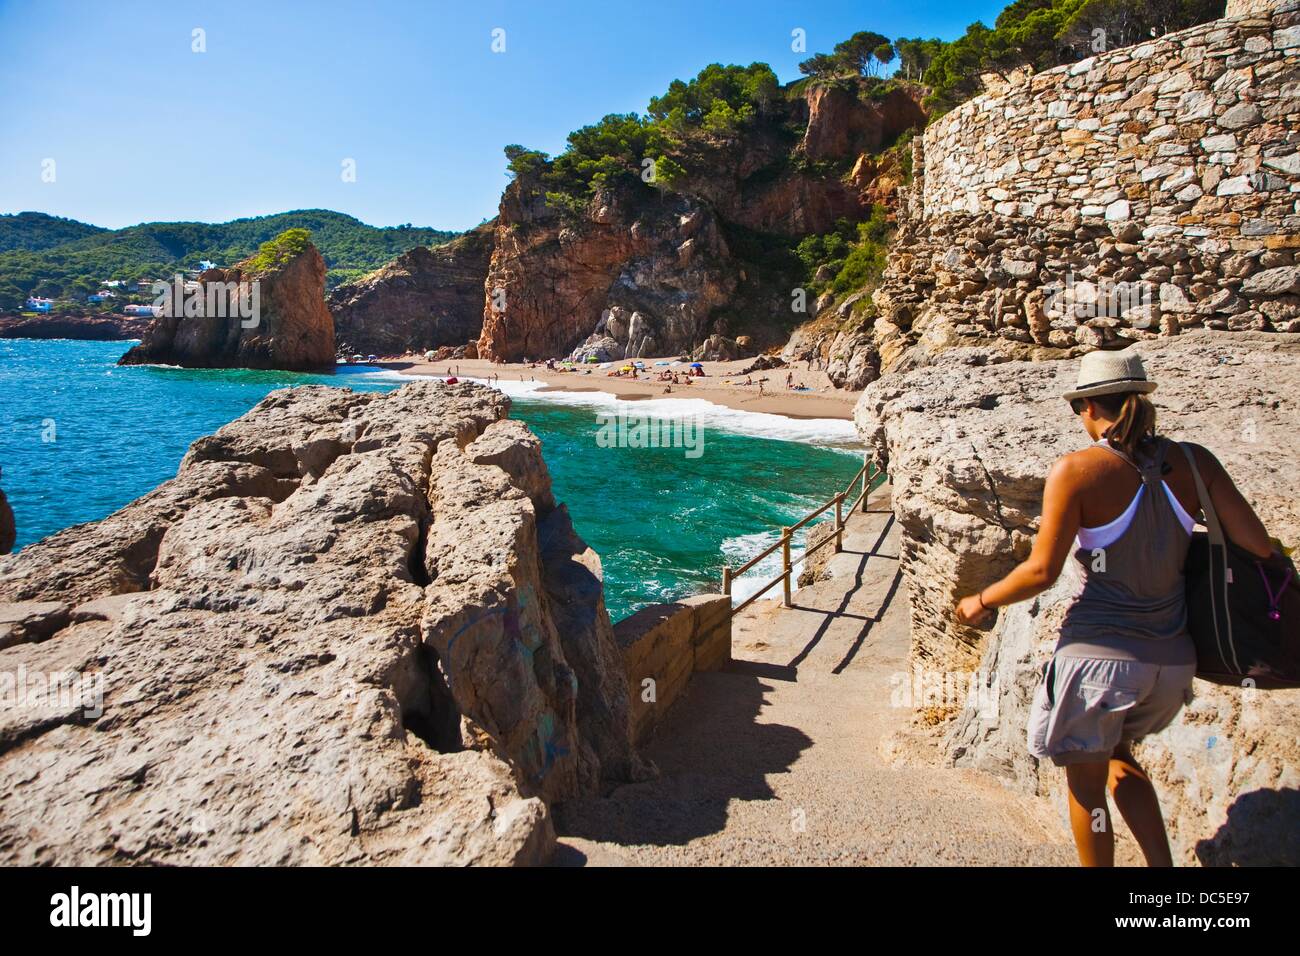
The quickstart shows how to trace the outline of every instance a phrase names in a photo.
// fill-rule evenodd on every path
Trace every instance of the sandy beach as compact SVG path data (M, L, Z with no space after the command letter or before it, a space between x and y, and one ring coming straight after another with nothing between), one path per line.
M687 398L702 399L733 409L810 419L821 418L849 420L860 392L835 389L824 372L798 367L781 368L745 375L740 372L754 362L753 358L726 362L702 362L704 376L690 378L691 384L670 385L655 379L663 370L676 371L680 380L690 364L666 357L642 359L647 371L637 373L637 378L611 376L607 373L623 366L623 362L613 363L609 369L592 365L573 371L550 370L545 366L520 363L495 364L486 360L465 360L429 363L421 356L410 355L368 363L405 374L444 378L450 373L462 378L485 379L494 375L505 381L543 382L541 391L560 390L571 392L602 391L627 400ZM808 388L799 392L786 386L787 376L792 376L794 385ZM763 394L758 393L761 379Z

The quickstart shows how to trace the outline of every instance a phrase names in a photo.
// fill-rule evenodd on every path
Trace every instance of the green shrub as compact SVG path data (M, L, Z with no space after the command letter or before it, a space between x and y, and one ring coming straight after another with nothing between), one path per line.
M838 296L873 286L879 282L886 265L891 228L886 218L886 210L880 206L875 206L869 219L856 226L856 240L831 284L831 288Z
M311 244L311 233L306 229L295 228L286 230L260 246L256 254L241 263L241 268L250 273L263 273L283 266L306 250Z

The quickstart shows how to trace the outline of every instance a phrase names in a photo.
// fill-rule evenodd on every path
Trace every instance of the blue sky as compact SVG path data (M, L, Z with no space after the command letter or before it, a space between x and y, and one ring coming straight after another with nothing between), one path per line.
M783 82L798 78L797 62L863 28L895 36L955 37L975 18L991 23L1004 2L879 2L760 0L534 0L528 3L499 0L332 2L328 0L155 0L0 0L0 212L36 210L112 227L157 220L215 221L309 207L337 209L379 226L406 223L464 230L493 215L506 177L502 147L510 142L558 153L568 132L612 112L643 111L649 98L709 63L769 62ZM791 51L791 30L806 30L808 53ZM206 53L192 52L194 28L205 30ZM505 30L505 52L492 53L492 30ZM355 160L356 182L343 182L343 160ZM42 182L43 160L54 159L54 182Z

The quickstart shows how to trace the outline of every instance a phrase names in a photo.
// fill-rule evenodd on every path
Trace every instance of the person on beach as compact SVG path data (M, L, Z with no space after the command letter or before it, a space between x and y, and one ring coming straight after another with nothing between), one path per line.
M962 624L978 625L996 608L1033 598L1053 585L1073 554L1067 573L1075 583L1053 656L1039 682L1027 727L1029 752L1065 769L1071 829L1083 866L1109 866L1114 864L1114 835L1106 797L1108 789L1150 866L1171 866L1172 857L1156 792L1148 776L1131 752L1132 744L1167 727L1190 698L1197 655L1186 625L1184 564L1200 503L1185 449L1191 452L1228 538L1261 558L1273 552L1265 527L1212 453L1197 445L1180 446L1155 432L1156 412L1147 395L1157 388L1134 350L1118 352L1093 351L1083 358L1076 388L1063 394L1093 443L1054 462L1045 483L1040 524L1029 557L1000 580L959 601L955 615Z

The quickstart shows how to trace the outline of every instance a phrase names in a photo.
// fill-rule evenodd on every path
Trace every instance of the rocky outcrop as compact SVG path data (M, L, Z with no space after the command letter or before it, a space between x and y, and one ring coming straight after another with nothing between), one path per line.
M378 270L332 291L326 301L334 319L338 347L343 354L402 354L465 344L477 340L481 332L485 282L492 252L493 224L488 222L446 244L433 247L416 247Z
M554 842L546 804L643 773L629 739L627 682L603 598L599 560L574 533L565 508L555 503L537 439L507 416L508 398L479 386L418 382L385 395L311 386L273 392L248 414L191 446L175 478L102 521L68 529L0 561L0 676L21 675L27 689L0 701L0 857L10 864L445 864L542 862Z
M814 161L854 158L864 154L877 153L907 130L923 128L927 118L913 87L894 86L877 99L857 84L842 82L811 83L807 98L808 122L802 144L804 154Z
M857 427L891 475L894 511L903 531L901 565L911 596L912 662L932 674L976 672L996 703L995 714L973 707L951 715L945 748L953 761L997 774L1017 786L1059 796L1063 776L1051 766L1040 766L1026 753L1024 735L1032 693L1055 640L1068 581L1027 603L1004 609L991 633L959 626L951 614L956 599L991 582L1027 555L1037 526L1043 482L1053 459L1083 446L1087 439L1059 395L1075 381L1077 363L1013 361L986 349L956 348L908 374L887 374L865 390L856 410ZM1253 692L1196 683L1196 698L1173 727L1141 745L1139 756L1157 783L1177 854L1189 863L1300 863L1300 836L1293 824L1300 778L1300 691ZM1300 411L1300 335L1203 332L1136 345L1160 387L1154 394L1162 433L1203 444L1218 455L1274 535L1293 547L1300 539L1300 510L1293 491L1300 458L1293 435Z
M478 349L482 358L509 361L569 354L577 345L601 346L609 358L688 351L713 330L713 313L727 304L740 282L720 225L712 209L684 196L666 196L663 202L647 206L626 190L609 191L595 198L588 219L571 227L548 205L536 184L523 177L509 186L501 202Z
M914 181L905 194L888 268L870 311L848 327L833 348L844 360L829 370L835 383L856 388L870 380L871 368L906 368L951 345L990 345L1013 357L1065 356L1201 327L1239 331L1300 331L1300 294L1295 285L1300 225L1293 197L1300 186L1300 156L1293 133L1300 119L1294 87L1300 63L1300 6L1290 2L1243 6L1243 17L1216 21L1032 75L967 102L929 126L913 153Z
M326 265L317 249L307 240L282 242L283 236L267 244L259 254L229 269L211 269L200 275L194 288L176 289L165 305L166 313L153 321L140 344L128 351L118 364L169 364L199 368L241 368L297 370L333 370L336 356L333 320L324 302Z
M735 341L724 336L714 334L708 337L692 354L692 358L697 361L718 361L722 362L731 361L741 357L741 352Z
M606 359L693 353L710 335L750 335L756 350L783 343L798 312L792 308L792 292L803 281L802 268L787 250L802 237L831 231L839 220L860 221L870 214L872 203L883 199L869 152L906 129L924 122L913 90L901 88L878 101L838 87L831 93L811 83L804 97L779 97L757 120L731 137L691 133L674 144L678 176L669 188L634 184L602 189L579 209L558 210L545 199L549 185L534 172L522 172L506 190L500 205L478 349L481 356L510 361L576 354ZM802 141L791 141L791 129L804 130Z
M110 314L57 316L49 315L31 317L15 316L0 316L0 338L11 339L63 339L100 341L137 339L142 337L151 324L151 319Z

